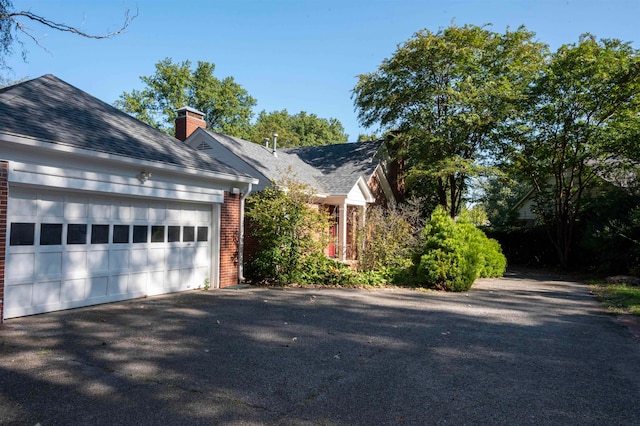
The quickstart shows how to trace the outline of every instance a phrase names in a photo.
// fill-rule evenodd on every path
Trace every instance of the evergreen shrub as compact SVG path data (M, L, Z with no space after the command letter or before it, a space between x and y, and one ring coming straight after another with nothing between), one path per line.
M442 290L453 291L465 291L470 289L475 280L480 277L494 277L501 276L506 268L506 260L497 241L491 240L480 230L463 217L457 224L442 207L437 207L424 229L423 235L425 240L422 250L414 255L418 285Z

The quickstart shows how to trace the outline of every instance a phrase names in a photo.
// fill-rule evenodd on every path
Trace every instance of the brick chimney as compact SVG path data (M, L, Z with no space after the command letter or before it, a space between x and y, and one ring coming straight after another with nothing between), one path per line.
M184 142L198 127L206 128L206 123L204 119L205 114L202 112L190 107L182 107L176 111L177 113L177 117L175 121L175 137Z

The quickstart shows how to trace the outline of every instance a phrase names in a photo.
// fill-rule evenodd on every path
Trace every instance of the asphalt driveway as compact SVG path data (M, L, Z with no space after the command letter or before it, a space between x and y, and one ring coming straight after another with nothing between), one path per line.
M468 294L450 294L397 290L285 289L250 288L237 290L197 291L9 320L0 329L0 424L75 424L108 425L251 424L414 425L437 424L573 424L588 425L640 424L640 345L621 322L603 312L585 285L532 273L513 273L500 280L480 280Z

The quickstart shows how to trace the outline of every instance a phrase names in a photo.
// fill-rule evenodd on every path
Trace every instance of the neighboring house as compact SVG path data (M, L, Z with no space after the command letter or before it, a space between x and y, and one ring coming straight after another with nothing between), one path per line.
M249 193L256 179L149 126L51 75L45 76L0 90L0 319L197 288L208 284L214 288L237 284L239 275L240 194Z
M587 163L587 167L595 174L594 182L586 188L586 194L592 196L612 188L618 188L627 189L638 185L640 178L640 165L629 160L611 159L605 160L592 160ZM538 220L538 216L535 211L536 210L535 191L532 189L523 196L514 206L511 210L516 212L516 223L525 227L530 227L535 226ZM549 185L553 185L553 180L549 179Z
M256 178L260 182L252 188L260 190L285 178L291 178L309 186L315 193L315 202L330 213L333 218L332 241L327 250L328 255L342 261L351 261L356 259L357 253L355 241L358 223L362 225L367 205L376 203L385 205L396 201L385 174L383 142L379 141L364 143L341 144L278 150L275 141L262 145L206 130L202 113L189 108L184 108L179 112L179 116L186 116L194 123L190 126L193 130L176 136L180 139L184 139L187 144L233 167ZM247 194L243 194L242 201Z

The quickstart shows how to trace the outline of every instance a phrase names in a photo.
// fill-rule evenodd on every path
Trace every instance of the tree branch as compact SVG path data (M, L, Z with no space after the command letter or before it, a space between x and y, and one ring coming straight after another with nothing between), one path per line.
M134 19L138 16L138 12L136 9L136 14L130 17L130 11L127 9L125 13L125 19L123 24L118 30L103 34L91 34L83 31L78 28L63 23L59 23L48 19L28 11L23 11L13 12L0 16L0 19L7 19L11 21L15 24L17 29L28 36L38 44L34 36L27 30L25 26L18 21L19 18L26 18L58 31L67 32L91 39L106 39L123 33Z

